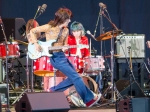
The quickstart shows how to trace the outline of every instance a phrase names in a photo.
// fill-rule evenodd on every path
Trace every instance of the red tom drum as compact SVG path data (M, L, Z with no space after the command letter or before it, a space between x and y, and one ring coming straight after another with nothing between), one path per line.
M54 68L50 62L50 58L46 56L44 56L39 58L33 61L35 62L33 63L34 65L33 70L34 68L34 74L40 76L54 76Z
M11 42L13 43L8 42L8 52L7 57L10 58L15 58L20 56L18 43L16 42ZM5 59L6 57L6 45L3 43L1 43L0 46L0 58L1 58Z

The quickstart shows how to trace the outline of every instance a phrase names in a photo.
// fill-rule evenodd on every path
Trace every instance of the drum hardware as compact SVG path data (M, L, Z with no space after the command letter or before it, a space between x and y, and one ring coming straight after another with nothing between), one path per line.
M109 19L104 13L104 11L102 14L109 22L112 26L113 28L113 30L105 33L106 34L102 34L96 39L99 41L104 40L111 39L111 52L110 50L111 58L111 62L110 60L111 66L111 71L110 69L111 77L111 83L113 86L111 89L112 89L111 94L111 102L109 103L114 103L115 101L114 95L115 97L114 93L114 62L113 64L114 60L114 37L118 36L122 31L123 30L119 30L113 22L111 20L109 15ZM108 16L109 14L107 10Z
M21 82L20 73L21 73L20 68L20 64L23 65L21 63L17 58L13 59L9 58L8 63L8 67L7 65L8 69L8 73L9 79L8 78L10 87L9 89L11 89L15 90L16 86L21 87L21 86L26 87L23 82L22 80ZM14 60L18 60L18 67L16 68L18 68L17 72L14 68L13 62ZM5 68L6 70L6 64L4 59L3 61L3 65ZM16 80L17 78L18 76L18 80ZM14 76L18 75L17 76L17 77ZM6 81L6 78L5 79Z
M114 95L113 97L115 98L115 102L120 101L123 97L120 93L116 87L116 86L117 85L113 86L111 83L107 89L106 87L106 89L102 95L102 96L107 99L111 99L109 100L105 103L100 105L100 107L102 107L108 105L112 103L111 97L112 97L111 95L112 91L111 93L112 89L111 91L112 87L114 87ZM110 94L109 95L109 93L110 93ZM107 98L107 97L108 97L109 98Z
M9 107L9 85L8 72L7 63L8 59L7 55L8 57L8 53L10 50L8 46L7 38L6 37L5 31L4 28L5 30L4 25L2 21L1 16L0 17L0 23L4 37L5 43L5 48L4 46L6 57L6 73L5 71L7 85L7 96L6 94L7 98L7 105L6 112L10 112Z
M18 58L16 58L16 59L18 63L18 69L16 73L17 73L18 77L18 83L20 87L24 86L22 87L26 88L26 86L22 80L21 81L20 73L22 73L20 69L20 65L26 72L26 70Z

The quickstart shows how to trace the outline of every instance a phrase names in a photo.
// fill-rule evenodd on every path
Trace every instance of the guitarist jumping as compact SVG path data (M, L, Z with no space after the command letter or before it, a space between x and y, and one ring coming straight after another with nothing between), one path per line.
M50 91L63 91L70 87L70 86L74 85L78 93L87 107L91 107L92 106L98 102L101 96L101 94L94 96L94 94L87 88L82 79L78 74L73 66L66 57L63 51L67 48L61 48L63 49L59 49L53 50L52 55L50 58L51 63L55 68L59 70L68 77L68 78L63 81L56 86L50 88ZM67 45L67 39L69 32L67 27L70 21L71 21L70 18L72 17L72 13L69 9L65 8L60 8L55 14L54 20L51 21L47 24L34 28L30 30L30 35L32 39L30 40L32 40L30 43L32 46L33 44L35 49L39 54L45 52L45 47L40 46L41 44L38 40L37 42L36 34L41 32L45 32L46 37L46 41L52 43L48 46L52 46L50 45L55 42L54 46L63 46ZM33 57L36 57L35 54L30 55ZM27 49L30 50L30 49L31 48ZM33 52L31 51L30 51L31 53Z

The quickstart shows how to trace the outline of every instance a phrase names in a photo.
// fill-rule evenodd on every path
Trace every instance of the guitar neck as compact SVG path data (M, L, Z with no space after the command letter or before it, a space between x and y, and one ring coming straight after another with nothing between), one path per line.
M70 48L76 48L80 47L80 45L70 45L71 46L57 46L49 47L49 50L55 50L65 48L63 47ZM81 45L82 46L85 47L89 45L87 45ZM82 48L83 47L81 47L81 48Z

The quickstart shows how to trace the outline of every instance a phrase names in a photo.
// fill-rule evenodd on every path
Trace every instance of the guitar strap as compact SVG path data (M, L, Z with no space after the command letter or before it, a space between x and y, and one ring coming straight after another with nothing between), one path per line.
M60 38L62 34L62 32L64 28L63 27L60 31L56 40L57 43Z

